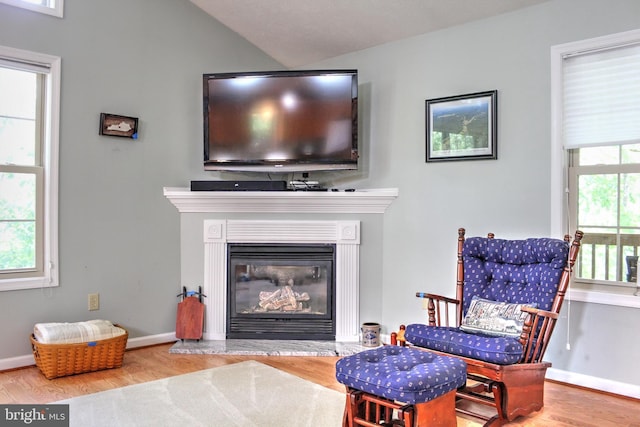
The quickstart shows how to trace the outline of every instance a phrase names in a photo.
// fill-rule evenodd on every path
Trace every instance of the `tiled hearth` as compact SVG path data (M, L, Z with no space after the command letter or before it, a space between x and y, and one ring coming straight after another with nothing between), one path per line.
M194 192L181 188L164 188L164 194L180 211L182 225L186 221L197 221L201 224L204 265L203 292L208 296L206 301L204 341L211 341L209 351L224 347L225 351L235 346L241 351L243 346L250 345L253 349L257 345L256 340L226 340L227 262L227 243L279 243L294 244L303 243L336 244L336 343L330 342L330 351L341 353L335 346L359 342L359 309L360 221L346 220L344 214L348 214L351 219L355 213L381 214L398 195L397 189L370 190L351 192ZM332 214L333 220L299 220L301 214ZM196 347L204 347L203 343L179 343L174 347L197 352ZM279 213L283 219L275 221L261 219L261 213ZM251 213L255 219L243 220L232 219L239 213ZM184 215L192 213L214 213L214 219L203 219L201 215ZM309 341L301 341L300 345L309 347ZM294 214L296 219L286 219ZM322 344L317 351L322 352Z
M273 340L229 339L230 340L198 341L179 341L170 349L170 353L183 354L216 354L239 355L288 356L348 356L370 348L356 343L350 343L326 341L307 341Z

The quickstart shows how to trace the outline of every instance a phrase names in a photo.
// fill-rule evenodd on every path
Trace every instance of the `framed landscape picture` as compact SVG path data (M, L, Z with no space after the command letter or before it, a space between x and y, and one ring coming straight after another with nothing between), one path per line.
M497 159L497 90L426 100L426 162L462 160Z

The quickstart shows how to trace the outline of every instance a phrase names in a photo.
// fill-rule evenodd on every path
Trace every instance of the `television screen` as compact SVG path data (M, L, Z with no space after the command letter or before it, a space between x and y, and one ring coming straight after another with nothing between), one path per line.
M203 75L204 141L204 170L222 170L284 172L342 169L357 169L358 152L357 143L357 70L317 70L313 71L287 71L209 74Z

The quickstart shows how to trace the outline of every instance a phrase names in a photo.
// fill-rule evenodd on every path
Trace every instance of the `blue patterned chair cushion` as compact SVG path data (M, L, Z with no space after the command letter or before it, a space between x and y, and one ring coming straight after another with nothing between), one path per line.
M411 324L406 326L405 337L407 341L416 346L434 350L502 365L518 363L523 353L523 347L516 338L504 337L496 337L473 333L468 333L454 327L434 327L423 324Z
M336 364L336 377L339 382L349 387L381 397L404 403L413 404L430 401L462 386L466 381L466 365L462 360L425 351L411 348L395 346L384 346L379 348L365 351L340 359Z
M463 307L463 317L466 316L474 296L488 300L513 304L527 304L543 310L550 310L557 291L561 274L566 264L569 251L569 243L559 239L543 238L532 238L524 240L511 240L470 237L465 240L462 253L464 270ZM517 338L505 337L496 337L481 333L467 333L458 328L444 327L432 327L425 325L407 325L404 339L417 346L503 365L518 363L522 356L523 350Z

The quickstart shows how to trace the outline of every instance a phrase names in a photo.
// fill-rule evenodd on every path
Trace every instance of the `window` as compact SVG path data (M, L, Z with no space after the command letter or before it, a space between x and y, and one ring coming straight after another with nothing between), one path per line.
M637 286L637 267L640 244L640 144L571 149L569 174L570 216L572 228L582 229L585 233L575 277L588 281L602 282L622 286Z
M62 18L63 16L63 4L64 0L0 0L0 3L3 3L22 8L38 12L55 16Z
M585 233L575 275L576 282L589 285L590 289L610 291L615 288L637 288L637 262L640 251L640 77L640 30L552 47L552 117L554 169L564 166L566 181L562 187L557 176L553 179L554 185L565 188L568 195L564 210L555 204L552 214L557 216L560 211L565 211L566 230L580 229ZM556 189L552 205L562 197Z
M0 291L58 285L57 272L57 168L60 58L0 46Z

